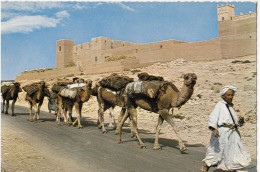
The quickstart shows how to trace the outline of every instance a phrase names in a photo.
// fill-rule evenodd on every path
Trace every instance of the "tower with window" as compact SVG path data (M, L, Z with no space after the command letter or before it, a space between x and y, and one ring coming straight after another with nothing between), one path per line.
M234 5L231 5L227 4L225 5L217 6L217 12L218 18L218 22L229 20L232 20L235 15L234 12Z

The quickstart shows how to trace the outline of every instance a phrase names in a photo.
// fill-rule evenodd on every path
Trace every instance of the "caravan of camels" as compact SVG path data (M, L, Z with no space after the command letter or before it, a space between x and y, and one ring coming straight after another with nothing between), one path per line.
M73 78L73 81L67 82L58 82L51 86L49 86L43 81L24 86L21 88L20 84L16 82L10 85L5 85L1 87L1 91L3 100L3 106L2 113L8 114L9 100L13 100L11 110L14 117L14 106L19 94L23 89L26 94L25 100L28 102L30 115L28 120L32 122L33 121L40 122L40 111L44 98L47 97L49 101L48 106L49 111L55 111L57 124L61 125L60 119L62 113L65 125L74 125L78 124L78 128L82 128L81 121L83 103L87 103L91 96L95 96L98 104L98 117L97 126L105 134L107 131L104 124L104 112L109 109L110 119L109 127L115 128L115 132L118 136L118 144L122 143L121 135L124 122L129 118L131 129L131 136L137 138L141 148L146 148L139 135L137 124L137 107L158 114L158 122L156 126L156 135L154 145L154 149L156 150L160 149L159 142L159 134L161 126L164 120L168 122L171 126L178 138L180 151L182 152L187 150L178 132L170 113L175 108L179 108L187 102L191 98L197 78L196 74L192 73L183 74L183 87L179 90L172 82L166 81L163 77L150 75L144 72L138 74L138 80L134 81L134 79L124 75L112 74L109 76L103 78L93 86L90 79ZM117 107L122 108L116 124L116 120L114 116L114 108ZM72 112L73 106L75 109L76 114L73 115L77 118L73 121ZM32 117L32 109L35 108L35 115ZM6 108L4 112L4 107Z

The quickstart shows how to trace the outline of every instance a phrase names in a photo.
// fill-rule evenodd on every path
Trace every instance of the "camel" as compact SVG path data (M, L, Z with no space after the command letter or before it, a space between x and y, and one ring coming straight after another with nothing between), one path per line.
M121 121L118 125L118 144L122 143L121 137L122 133L122 126L124 122L128 116L133 120L133 127L135 132L141 148L146 148L139 135L137 128L136 117L137 119L137 112L136 108L139 107L146 110L159 114L158 121L156 128L156 135L154 145L155 150L161 149L158 142L159 138L159 133L164 120L166 120L172 127L174 131L178 138L180 151L183 152L187 150L187 149L180 136L175 128L174 122L170 114L169 115L169 110L175 108L179 108L183 105L189 100L193 93L193 89L196 82L197 78L196 74L192 73L188 73L183 75L184 83L181 91L179 91L175 85L169 82L166 83L159 91L158 97L154 99L149 98L139 94L130 96L126 94L126 107L128 112L123 116Z
M38 89L33 93L29 95L27 92L25 100L29 103L29 110L30 116L29 121L31 121L31 122L35 120L39 123L40 121L39 122L40 109L43 103L44 98L45 96L49 97L50 95L49 90L47 89L44 81L40 81L39 83L35 83ZM33 118L32 117L32 110L33 106L35 109L35 114Z
M77 93L74 99L72 99L68 97L61 96L60 92L59 91L58 98L58 110L57 114L56 121L58 124L59 125L61 125L60 121L61 111L62 109L64 113L64 122L69 125L72 124L74 127L77 122L78 122L78 128L83 128L80 122L82 107L83 103L87 102L89 99L91 95L92 80L87 80L86 83L86 85L80 88L77 88ZM72 120L72 112L73 106L75 106L77 117L75 121L73 123ZM69 117L67 117L67 111L69 111Z
M98 114L98 128L102 128L102 132L105 133L107 132L104 126L104 113L108 108L110 112L109 114L110 116L109 127L113 127L115 130L116 126L116 123L114 115L114 108L117 106L122 107L119 117L122 117L124 114L126 110L123 106L124 106L124 101L123 103L122 95L124 91L124 88L117 93L101 86L102 85L96 84L96 85L92 90L92 95L96 96L99 107ZM120 121L121 121L121 119L117 119ZM112 123L113 120L113 125Z
M12 104L11 106L12 112L12 116L16 116L14 112L14 106L16 101L18 97L18 93L21 92L22 92L22 90L20 86L20 83L16 82L15 81L14 85L11 86L10 85L9 90L7 85L7 89L6 87L7 91L3 92L4 91L3 86L1 92L2 90L3 105L2 113L4 113L5 103L6 101L6 107L5 114L8 114L9 104L9 100L12 100Z

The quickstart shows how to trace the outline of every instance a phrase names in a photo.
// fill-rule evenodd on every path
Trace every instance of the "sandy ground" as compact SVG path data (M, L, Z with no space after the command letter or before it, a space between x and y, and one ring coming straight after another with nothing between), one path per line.
M239 89L233 100L234 107L238 115L245 117L246 121L245 125L240 129L242 140L251 156L251 158L256 159L256 148L257 144L256 139L256 97L256 56L249 56L232 59L225 59L216 61L198 62L191 62L180 59L166 63L157 63L147 67L129 71L119 72L119 74L123 74L137 79L137 73L141 71L154 75L163 76L165 80L173 82L180 90L183 84L182 74L189 73L195 73L198 78L193 95L189 101L179 109L174 109L175 117L176 127L186 144L201 144L208 146L211 132L207 129L208 116L213 109L217 102L221 100L219 93L220 89L225 85L233 85ZM30 160L30 163L35 164L37 160L46 158L45 156L32 148L27 147L28 145L20 140L14 131L10 131L6 128L2 128L2 134L1 138L2 148L2 166L10 165L10 171L20 171L16 169L28 169L23 161ZM154 132L157 121L158 115L138 108L138 128ZM96 101L96 97L92 97L89 101L84 104L83 109L83 116L90 117L90 120L97 121L97 115L98 105ZM171 127L165 122L162 127L160 138L166 138L177 139ZM90 79L95 83L101 78L111 74L97 74L95 75L81 75L76 77ZM18 105L28 106L25 100L25 92L19 93ZM49 99L45 98L42 110L48 111L47 104ZM115 116L117 118L121 108L115 108ZM22 86L36 81L21 81ZM58 80L47 81L49 87ZM107 123L109 119L107 111L105 114L105 122ZM20 147L26 147L26 151L19 153ZM16 166L12 168L12 162L17 162ZM15 151L19 155L13 156ZM57 169L52 169L53 171L57 171ZM33 156L38 157L32 159ZM72 77L67 78L72 80ZM183 118L177 118L178 116Z

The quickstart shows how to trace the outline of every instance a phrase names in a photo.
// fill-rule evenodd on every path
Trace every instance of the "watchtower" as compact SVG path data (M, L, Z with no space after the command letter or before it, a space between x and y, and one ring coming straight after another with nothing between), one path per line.
M217 8L218 22L219 22L227 20L232 20L235 15L234 12L234 5L231 5L227 4L225 5L217 6Z
M73 61L73 51L74 41L70 40L66 40L64 39L62 40L58 40L56 44L56 68L64 68L70 66Z

